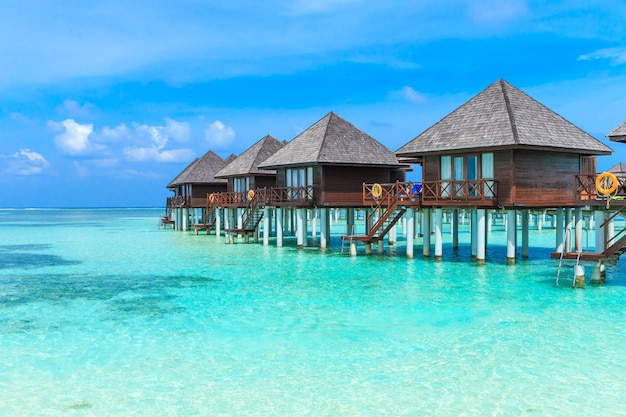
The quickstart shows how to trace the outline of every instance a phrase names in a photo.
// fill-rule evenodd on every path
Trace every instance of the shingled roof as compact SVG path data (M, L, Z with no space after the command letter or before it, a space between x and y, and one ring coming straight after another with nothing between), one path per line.
M254 175L275 175L275 170L265 170L258 168L259 164L267 159L285 146L285 143L279 141L270 135L267 135L249 148L238 157L228 164L214 176L217 178L225 178L237 176Z
M402 166L392 151L333 112L331 112L303 132L261 164L261 168L275 168L289 166L317 165L322 164L364 166L385 166L398 167Z
M625 121L613 130L607 135L610 139L611 141L622 142L626 142L626 121Z
M399 149L396 153L400 158L414 156L422 154L481 148L522 147L552 148L556 151L562 151L593 155L606 155L612 153L611 149L562 117L504 80L500 79Z
M205 155L200 158L197 158L167 185L167 188L172 188L178 185L187 184L201 184L226 183L227 181L223 179L219 179L215 178L215 174L224 167L228 163L226 161L212 151L208 151Z

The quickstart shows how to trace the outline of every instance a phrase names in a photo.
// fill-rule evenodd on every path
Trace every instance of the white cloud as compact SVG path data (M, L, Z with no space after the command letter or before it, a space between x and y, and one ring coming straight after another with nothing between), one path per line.
M233 142L236 134L233 128L225 125L220 121L216 120L205 129L205 139L211 148L218 149L225 149L229 147Z
M65 114L71 117L77 118L82 117L87 117L91 115L91 111L94 107L91 103L86 103L82 105L74 100L66 99L62 104L57 107L57 111L62 114Z
M170 117L165 117L166 125L166 129L168 136L176 141L181 142L188 142L190 138L190 127L189 123L185 122L179 122L169 118Z
M169 162L182 162L190 160L194 157L194 152L190 149L161 150L155 147L128 147L124 149L124 154L127 159L133 161L146 161Z
M626 48L605 48L593 52L589 54L582 55L577 59L582 60L587 60L610 59L614 65L626 64Z
M505 21L513 20L526 15L528 12L527 6L525 0L493 0L489 1L469 1L468 14L471 19L479 23L492 23L501 24Z
M49 166L49 164L45 158L39 153L31 150L27 148L28 149L23 149L10 156L6 156L0 155L0 158L6 161L4 173L25 176L34 175L42 173L45 168Z
M61 132L55 136L55 145L65 153L71 155L82 155L94 152L104 151L107 148L103 145L95 144L89 141L89 137L93 131L93 124L81 124L76 122L72 119L67 119L59 123L52 121L48 121L48 126L52 129Z
M118 142L130 138L132 134L131 130L127 127L125 123L122 123L117 126L113 128L106 126L99 132L95 134L99 142Z
M401 90L397 91L393 91L389 93L388 97L393 100L397 100L406 101L413 103L423 103L427 101L427 97L423 94L415 90L409 86L404 86Z

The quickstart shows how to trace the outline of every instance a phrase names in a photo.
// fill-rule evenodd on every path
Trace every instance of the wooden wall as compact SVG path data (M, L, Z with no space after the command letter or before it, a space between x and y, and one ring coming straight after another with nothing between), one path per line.
M582 171L581 155L575 154L522 150L518 150L514 152L513 163L515 164L514 179L515 188L512 197L512 203L518 205L525 205L531 207L550 207L574 205L574 176Z
M535 207L547 207L572 206L574 202L574 176L585 171L595 172L595 157L584 157L579 154L517 149L507 149L499 151L494 151L494 178L497 183L497 199L498 205L506 207L518 206ZM440 155L428 155L424 157L422 168L422 181L440 181Z
M404 171L401 175L397 170L393 170L388 168L370 167L325 166L323 166L321 170L322 177L320 191L315 205L324 205L338 207L359 207L363 205L363 183L387 183L394 182L398 179L404 180Z

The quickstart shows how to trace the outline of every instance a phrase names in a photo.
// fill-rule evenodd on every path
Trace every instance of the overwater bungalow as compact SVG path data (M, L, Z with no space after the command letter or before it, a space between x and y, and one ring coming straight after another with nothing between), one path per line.
M227 180L215 177L215 174L237 157L233 154L225 160L211 150L201 157L196 159L168 184L167 188L175 194L166 201L167 213L165 221L174 223L178 230L188 230L190 210L193 212L196 220L202 217L203 210L207 208L207 194L221 192L225 192L227 188Z
M250 207L251 202L257 197L255 193L262 192L264 196L266 190L276 186L276 170L258 168L260 164L286 145L268 134L253 145L215 174L215 178L227 179L227 191L209 195L210 210L220 210L225 207L230 211L229 220L230 226L224 231L229 232L238 231L244 233L254 233L262 217L262 212L254 211L255 216L245 216L245 209ZM219 226L216 231L219 233Z
M626 121L624 121L624 122L614 129L607 135L611 141L617 142L626 143Z
M276 187L272 188L265 197L264 205L279 208L286 208L296 213L296 226L298 246L306 245L306 209L318 208L320 215L320 244L323 249L330 237L329 224L329 208L343 208L347 210L348 227L353 223L354 209L368 207L363 201L362 194L363 182L387 183L405 180L405 173L409 166L399 163L393 152L373 138L333 112L330 112L283 147L261 164L259 168L277 170ZM282 216L281 210L276 210L277 216Z
M522 256L528 255L528 218L530 209L541 210L556 208L557 246L563 252L571 237L571 232L565 239L562 228L567 218L567 228L571 231L571 209L576 208L577 230L575 241L577 250L581 248L582 211L572 188L576 174L595 174L597 155L611 155L612 149L504 80L498 80L484 90L399 149L396 153L400 161L420 164L422 168L422 185L420 205L425 214L434 209L435 257L441 258L441 225L442 209L447 208L453 212L452 221L458 220L458 208L470 209L472 219L472 255L480 263L484 262L486 241L485 230L486 216L490 209L506 210L508 224L517 225L517 212L521 211L522 225ZM516 256L516 227L508 227L507 260L512 263ZM424 244L424 255L429 254L431 244L426 240ZM427 221L424 226L429 231L430 227Z

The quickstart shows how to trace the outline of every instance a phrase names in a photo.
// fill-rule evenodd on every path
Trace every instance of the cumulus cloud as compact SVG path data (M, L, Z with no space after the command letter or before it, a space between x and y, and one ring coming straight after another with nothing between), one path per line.
M26 176L40 174L49 164L45 158L39 153L26 148L19 151L12 155L6 156L0 155L0 158L6 161L4 172L8 174Z
M52 121L48 121L48 126L59 133L55 137L54 141L58 148L65 153L69 155L82 155L105 150L106 146L92 143L89 138L93 131L93 124L81 124L76 122L72 119L67 119L59 123Z
M194 157L194 152L190 149L184 149L162 150L156 147L128 147L124 149L124 154L127 159L133 161L143 161L172 162L182 162L190 160Z
M170 117L165 117L166 125L166 129L168 136L176 141L181 142L188 142L190 138L190 127L189 123L185 122L179 122L169 118Z
M394 100L398 100L407 101L413 103L423 103L427 101L427 97L423 94L417 91L409 86L404 86L401 90L392 92L388 95L390 99Z
M91 114L91 110L95 107L89 103L85 103L82 105L78 102L74 100L66 99L62 104L57 107L57 112L76 118L85 117L89 116Z
M625 64L626 62L626 48L605 48L593 52L589 54L582 55L577 59L582 60L588 60L607 59L611 60L612 64L616 65Z
M221 121L217 120L205 128L205 140L212 148L217 149L225 149L229 147L233 142L236 134L233 128L225 125Z
M113 128L106 126L99 132L95 135L100 142L119 142L126 139L130 138L132 136L132 132L125 123L122 123L117 126Z

